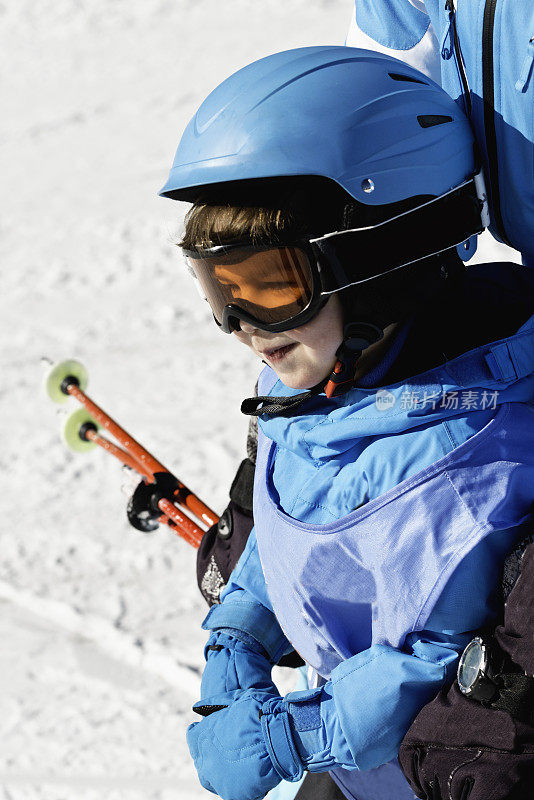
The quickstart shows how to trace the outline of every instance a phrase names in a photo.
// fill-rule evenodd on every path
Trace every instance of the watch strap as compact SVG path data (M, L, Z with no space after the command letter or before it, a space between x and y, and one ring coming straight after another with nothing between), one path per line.
M496 698L487 704L489 707L505 711L513 716L513 717L530 724L534 723L534 678L521 673L501 673L498 677L500 686Z

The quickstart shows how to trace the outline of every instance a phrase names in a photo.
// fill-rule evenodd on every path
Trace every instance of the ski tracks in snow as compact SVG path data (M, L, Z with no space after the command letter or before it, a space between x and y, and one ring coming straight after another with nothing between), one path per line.
M43 598L24 590L15 588L5 581L0 581L0 599L14 604L44 621L91 644L112 658L128 666L159 677L171 686L179 688L181 692L187 692L193 700L198 694L200 683L200 672L197 666L183 664L158 644L134 637L130 634L114 626L106 619L81 612L62 602L47 598Z
M0 636L5 645L0 652L0 739L3 744L0 759L0 800L86 800L124 800L141 797L153 800L201 796L185 743L185 728L193 718L190 707L199 694L199 667L181 662L171 651L154 641L136 639L133 633L118 629L104 618L78 611L66 603L40 596L0 580Z

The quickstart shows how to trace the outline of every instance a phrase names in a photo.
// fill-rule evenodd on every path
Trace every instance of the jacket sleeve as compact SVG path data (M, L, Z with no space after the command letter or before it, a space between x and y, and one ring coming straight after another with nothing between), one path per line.
M510 531L494 533L476 547L458 568L445 588L428 623L428 630L411 633L401 650L379 643L343 662L334 669L329 680L322 686L306 692L292 693L286 696L293 735L300 757L309 771L323 771L339 765L349 769L367 770L378 766L396 757L403 737L420 709L436 695L443 684L453 679L458 656L472 636L474 630L486 622L494 611L494 588L497 582L499 567L510 544Z
M417 7L409 0L355 0L353 12L346 42L347 46L374 50L399 59L427 75L439 84L441 83L441 71L439 45L436 35L423 3L418 2Z
M449 668L454 664L461 646L453 641L433 642L429 640L417 642L407 651L400 651L384 645L376 645L341 663L333 672L330 680L317 689L286 695L293 736L300 757L307 770L318 773L341 765L347 769L369 770L395 758L403 737L411 722L421 707L432 699L445 681Z
M221 603L213 606L202 624L203 630L230 632L234 638L246 644L252 639L264 649L271 663L277 663L282 656L293 649L284 634L274 614L268 595L259 556L256 536L254 528L248 539L245 549L231 575L230 580L221 595Z
M253 417L250 422L247 437L247 458L242 461L233 480L229 493L230 502L216 524L211 527L204 535L197 552L197 580L199 588L209 606L219 603L221 594L228 580L230 575L243 551L253 525L253 489L257 444L257 420Z

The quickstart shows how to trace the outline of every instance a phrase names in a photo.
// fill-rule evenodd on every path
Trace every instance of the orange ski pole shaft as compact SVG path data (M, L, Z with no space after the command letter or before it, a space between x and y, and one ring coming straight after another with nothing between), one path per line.
M151 483L154 479L153 474L143 465L139 462L130 454L116 445L105 437L101 436L98 432L90 428L84 431L84 438L93 442L116 458L124 465L135 471L142 477L146 479Z
M80 404L84 406L98 423L115 437L126 451L138 461L143 470L148 469L152 475L159 472L172 473L152 456L149 452L97 405L79 388L77 380L66 378L64 382L65 386L64 391L78 400ZM218 515L204 503L182 482L178 481L178 489L175 494L177 502L192 512L200 521L209 526L217 523Z
M192 546L198 548L204 532L194 521L181 513L171 501L162 498L158 503L158 507L163 513L158 522L166 524ZM110 441L93 430L89 429L85 433L85 438L93 442L114 456L125 465L131 468L150 482L154 481L154 475L144 474L144 468L128 453Z
M205 532L198 526L191 519L180 512L172 502L166 499L159 499L158 506L164 515L158 520L166 524L186 541L194 547L198 549L201 540Z
M197 549L204 532L194 521L180 512L171 501L162 498L158 503L159 508L163 513L158 521L163 524L167 524L170 528ZM114 456L124 464L137 472L142 476L153 482L155 476L142 473L144 468L128 453L90 428L83 433L85 438L93 442Z

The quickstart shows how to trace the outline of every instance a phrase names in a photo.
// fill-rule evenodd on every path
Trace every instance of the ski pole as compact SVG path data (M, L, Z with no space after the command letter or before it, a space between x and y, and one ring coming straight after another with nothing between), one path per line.
M80 402L97 422L114 436L128 453L134 457L143 467L149 470L152 475L156 473L172 473L159 462L140 444L87 396L79 387L78 380L72 376L67 376L62 383L61 389L64 393L72 396ZM176 495L177 502L187 508L209 527L218 521L218 516L207 506L186 486L178 480L178 489Z
M197 549L205 532L200 528L189 518L182 514L171 501L164 498L159 500L158 507L163 513L158 521L165 524L187 542Z
M193 546L198 548L204 531L196 525L194 521L182 514L170 500L161 497L157 503L158 509L164 513L158 518L158 522L167 525ZM125 450L123 450L105 437L99 434L92 423L87 422L79 428L79 436L83 439L93 442L118 459L124 465L137 472L145 479L145 483L152 484L156 482L156 477Z
M190 517L181 513L174 503L177 503L196 517L201 524L209 527L218 521L218 516L139 443L88 396L84 390L87 383L87 373L84 367L76 361L66 361L56 366L47 378L46 387L49 397L56 402L64 402L68 396L72 396L89 412L90 417L80 415L81 410L72 414L66 424L71 428L64 434L68 444L75 449L86 449L89 443L101 447L143 478L130 501L128 515L131 524L143 531L153 530L160 523L164 523L194 546L198 547L204 532ZM117 439L122 448L99 434L97 422Z
M165 499L159 499L158 508L163 512L158 522L162 524L166 524L175 532L193 546L198 548L203 532L194 522L180 513L173 503ZM117 446L112 442L93 429L89 428L82 434L86 439L93 442L118 459L126 466L137 472L150 483L154 482L154 476L137 462L131 455Z
M119 460L122 464L139 473L144 478L151 482L154 480L153 473L130 454L105 437L98 433L96 426L92 426L90 422L87 422L79 428L79 436L83 439L93 442L98 446Z

